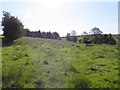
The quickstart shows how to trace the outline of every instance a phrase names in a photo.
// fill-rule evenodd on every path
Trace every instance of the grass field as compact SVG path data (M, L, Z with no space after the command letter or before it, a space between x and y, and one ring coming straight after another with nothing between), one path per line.
M10 46L6 46L2 47L2 70L3 88L13 87L28 88L118 88L119 81L118 78L118 46L116 45L100 45L86 46L82 44L70 42L62 40L54 40L44 39L34 38L22 37L14 42L14 44Z

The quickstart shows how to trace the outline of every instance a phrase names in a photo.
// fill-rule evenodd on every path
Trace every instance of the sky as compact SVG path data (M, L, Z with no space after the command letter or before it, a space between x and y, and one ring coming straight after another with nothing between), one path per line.
M22 0L20 1L18 0L17 2L13 0L12 0L8 2L7 0L4 0L0 2L0 20L3 16L2 15L2 11L6 11L10 13L10 14L19 18L23 24L25 29L26 28L30 29L30 31L39 31L37 30L46 31L46 32L49 31L53 32L56 31L61 35L59 36L66 36L66 34L72 32L70 31L74 30L77 32L77 35L80 35L85 31L89 32L92 28L97 27L102 31L107 34L111 33L116 34L118 33L118 1L116 0L93 0L51 0L27 1ZM0 33L2 33L2 30L0 30Z

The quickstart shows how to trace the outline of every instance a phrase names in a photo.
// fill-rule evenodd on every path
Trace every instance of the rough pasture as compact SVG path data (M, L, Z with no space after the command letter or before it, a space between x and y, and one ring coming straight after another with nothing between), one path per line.
M118 77L118 49L117 45L93 45L92 47L88 47L82 44L75 43L62 40L53 40L47 39L31 38L23 37L15 41L13 45L4 47L2 49L2 70L3 88L13 87L28 88L86 88L118 88L118 82L119 84Z

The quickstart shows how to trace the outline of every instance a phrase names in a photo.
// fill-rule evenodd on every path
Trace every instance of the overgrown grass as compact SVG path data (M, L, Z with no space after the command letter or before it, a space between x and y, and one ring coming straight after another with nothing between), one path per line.
M7 88L10 87L14 88L18 87L23 88L118 88L118 82L119 84L118 77L118 49L117 45L100 45L86 46L82 44L75 43L69 42L62 40L51 40L47 39L31 38L24 37L15 41L13 45L11 46L3 47L2 50L2 70L3 88Z

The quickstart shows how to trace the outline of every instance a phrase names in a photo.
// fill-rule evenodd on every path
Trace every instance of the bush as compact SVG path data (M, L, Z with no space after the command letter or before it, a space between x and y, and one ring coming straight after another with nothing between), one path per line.
M75 42L77 42L77 37L75 36L71 36L70 39L70 41Z
M83 43L89 41L89 37L87 36L83 36L82 41Z
M77 42L77 40L76 33L77 35L76 31L73 30L70 35L70 33L67 33L66 38L67 41L76 42Z
M82 41L84 42L82 43L90 41L95 44L107 44L114 45L118 43L116 41L111 34L107 35L108 34L101 35L103 34L96 34L98 35L94 35L90 37L91 36L87 37L89 36L84 36Z
M117 44L116 40L113 38L111 34L109 34L108 37L108 44L114 45Z

